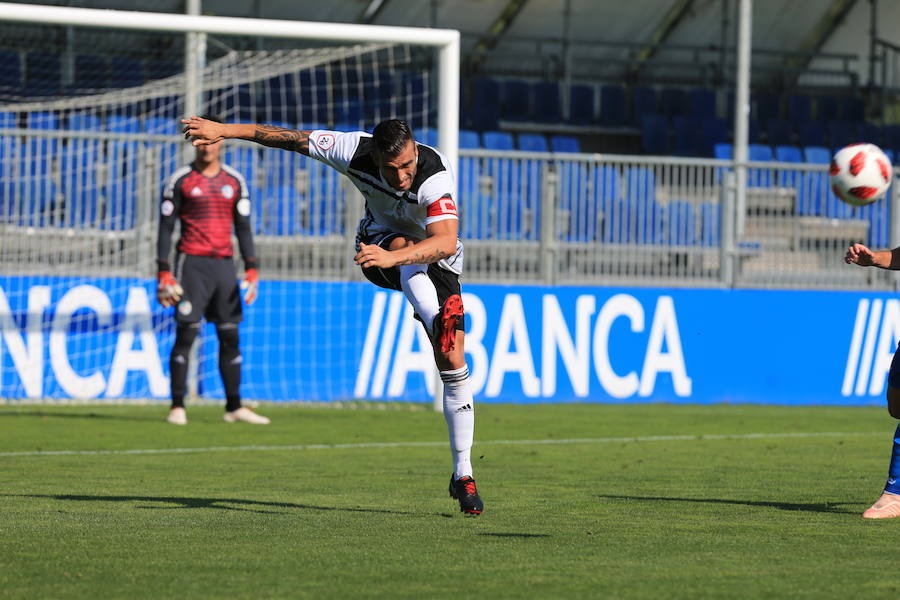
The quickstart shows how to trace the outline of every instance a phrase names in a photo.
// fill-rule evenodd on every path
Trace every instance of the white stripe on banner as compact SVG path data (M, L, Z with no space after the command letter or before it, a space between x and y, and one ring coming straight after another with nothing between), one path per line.
M871 370L875 346L877 339L878 328L881 322L881 316L883 301L880 299L874 299L872 303L869 323L867 329L866 338L855 390L857 396L865 395Z
M359 449L434 447L443 447L447 445L446 441L439 442L381 442L342 444L319 444L270 446L264 445L236 446L222 446L190 448L110 450L13 451L9 452L0 452L0 457L63 456L142 455L264 451L350 450ZM530 440L498 440L476 441L476 446L489 445L557 445L692 441L745 440L791 438L816 438L877 435L882 436L890 435L884 431L876 432L816 432L682 435L585 438Z
M861 299L858 304L858 308L855 321L849 354L847 360L844 378L841 392L844 397L849 397L853 389L854 378L858 365L860 352L862 345L863 332L869 307L869 299Z
M354 397L361 398L365 396L370 378L376 347L377 338L380 330L380 326L383 316L387 296L387 292L377 292L375 295L365 338L363 352L360 362L360 368L358 372L354 392Z
M371 389L371 397L379 399L383 394L392 353L389 349L393 348L394 342L401 313L402 304L405 298L402 294L396 293L391 295L387 316L383 331L383 337L379 346L383 350L379 353L374 380Z

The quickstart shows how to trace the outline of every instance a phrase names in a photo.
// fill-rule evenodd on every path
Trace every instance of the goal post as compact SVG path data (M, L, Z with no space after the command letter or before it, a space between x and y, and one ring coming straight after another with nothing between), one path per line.
M192 150L179 133L177 123L192 104L232 122L265 122L292 128L364 129L388 117L407 118L419 140L439 147L454 165L458 160L459 79L459 32L447 30L297 22L0 3L0 35L32 44L19 51L21 59L0 63L0 399L167 399L167 356L174 338L173 314L158 307L154 297L156 211L162 185ZM246 311L240 339L245 353L243 394L247 399L328 401L361 398L430 401L440 383L420 365L432 360L405 302L364 282L352 259L356 225L363 214L363 198L339 173L308 157L235 139L223 147L224 161L245 175L254 205L253 228L263 278L259 301ZM209 326L199 343L199 389L203 397L222 398L214 333ZM31 75L41 75L38 63L30 64L33 53L55 60L58 78L50 92L30 93ZM109 86L78 75L78 61L101 55ZM142 66L138 78L110 78L119 51ZM190 60L191 47L201 52L204 44L186 43L185 34L207 35L208 60ZM378 343L391 351L398 340L406 344L404 358L362 346ZM23 65L20 87L4 87L11 78L2 70ZM74 48L52 43L62 38L78 41ZM59 36L59 26L75 28L66 36Z
M458 152L460 33L456 30L294 21L190 15L48 6L14 3L0 3L0 21L138 30L149 31L219 34L358 43L363 42L404 43L435 47L438 54L438 88L437 125L439 146L453 166L458 163Z

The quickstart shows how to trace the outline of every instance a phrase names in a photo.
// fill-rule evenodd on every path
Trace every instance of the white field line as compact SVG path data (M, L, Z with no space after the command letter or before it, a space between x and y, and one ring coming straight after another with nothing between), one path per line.
M385 448L442 447L447 445L446 441L438 442L379 442L344 444L268 445L218 446L190 448L128 449L120 450L67 450L45 451L18 451L0 452L0 457L60 456L143 455L224 452L338 450ZM558 445L693 441L778 439L783 438L817 438L878 435L889 436L891 432L817 432L679 435L656 436L615 437L528 440L476 440L476 446L491 445Z

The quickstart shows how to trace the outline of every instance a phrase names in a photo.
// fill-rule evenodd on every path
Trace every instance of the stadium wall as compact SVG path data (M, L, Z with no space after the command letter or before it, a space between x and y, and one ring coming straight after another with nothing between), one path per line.
M805 291L467 285L464 300L467 312L467 352L477 401L502 403L625 402L823 404L871 405L882 402L886 377L900 334L900 300L888 294L829 291ZM429 402L433 363L424 334L401 295L356 282L263 281L258 303L245 311L243 396L266 401L367 399ZM164 399L168 397L168 356L173 336L173 313L156 304L153 279L0 277L0 397L12 402L39 399ZM201 352L200 395L210 398L222 398L215 358L215 336L207 331ZM286 299L295 307L295 318L284 319Z

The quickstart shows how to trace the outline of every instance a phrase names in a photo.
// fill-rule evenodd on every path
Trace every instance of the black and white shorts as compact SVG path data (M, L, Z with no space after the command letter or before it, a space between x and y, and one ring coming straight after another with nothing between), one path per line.
M236 323L242 321L242 307L235 264L231 257L222 258L182 254L176 256L176 268L174 274L184 291L182 299L176 307L176 320L181 323L195 323L200 321L201 317L205 317L207 321L215 323Z
M438 298L441 308L450 296L461 294L461 290L458 274L443 268L437 263L429 263L427 270L427 274L434 284L438 295ZM400 271L398 267L383 269L379 267L360 268L365 277L374 284L380 287L391 290L402 291L400 280ZM360 250L360 242L370 245L376 245L387 250L394 239L405 235L393 232L384 232L363 237L358 235L356 242L356 252ZM460 319L457 324L457 330L464 330L464 319ZM416 319L421 320L418 315L414 315Z

